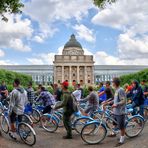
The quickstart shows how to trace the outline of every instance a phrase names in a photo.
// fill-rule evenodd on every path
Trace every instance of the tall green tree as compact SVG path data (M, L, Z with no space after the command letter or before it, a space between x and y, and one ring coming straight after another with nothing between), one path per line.
M3 14L8 13L20 13L21 12L21 8L24 7L23 2L22 4L21 0L0 0L0 15L2 16L2 20L7 21L9 20L5 17L5 15Z
M94 4L100 8L104 8L107 3L111 4L115 2L117 0L93 0Z

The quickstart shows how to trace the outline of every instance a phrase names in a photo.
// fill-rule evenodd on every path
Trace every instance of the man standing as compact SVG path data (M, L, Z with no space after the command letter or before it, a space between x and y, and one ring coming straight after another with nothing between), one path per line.
M32 82L30 82L27 89L26 88L27 92L28 100L31 106L32 106L33 102L35 98L35 93L33 88L32 87Z
M98 100L98 96L96 92L95 92L93 87L91 86L88 87L89 95L85 98L80 100L80 102L88 102L88 104L85 110L83 111L82 109L83 114L87 116L88 114L89 112L90 114L90 115L94 113L94 111L96 111L97 110L99 105Z
M113 95L113 91L110 85L110 82L108 81L106 82L106 86L105 90L99 93L99 97L100 97L105 94L106 94L106 100L110 100L114 98Z
M124 144L125 128L125 113L126 99L126 95L124 89L120 87L120 79L118 78L114 78L113 81L113 86L115 89L115 91L113 103L112 107L113 109L114 118L117 123L117 126L115 123L113 124L119 128L121 133L120 140L116 145L115 147L117 147L123 144Z
M67 135L62 137L64 138L62 139L72 139L72 133L71 122L70 118L71 120L71 116L74 112L73 107L73 99L70 92L68 90L68 85L69 87L68 81L67 83L66 81L62 83L63 99L63 100L60 105L59 103L56 107L55 105L55 109L63 108L64 112L63 113L63 120L64 126L67 132Z
M57 85L59 84L54 84L54 96L56 101L61 101L62 100L61 96L62 98L62 89Z
M83 99L84 97L84 91L80 84L77 84L77 90L80 90L81 92L81 97L79 98Z
M106 94L105 93L99 96L99 104L100 104L105 101L106 101ZM105 92L105 88L102 81L101 83L100 81L99 88L100 88L98 92L100 95L101 92Z
M8 94L7 85L6 87L5 81L2 81L2 83L0 87L0 93L2 101L7 98Z
M135 80L132 82L133 88L129 94L127 94L128 99L130 96L132 99L132 108L134 109L132 114L135 115L136 113L136 107L139 107L140 108L139 112L141 116L144 116L144 96L142 88L137 80Z
M40 89L40 94L36 101L39 102L41 102L45 108L44 109L42 113L45 114L46 113L50 113L52 108L50 107L55 104L55 99L53 95L45 89L46 88L42 86Z
M144 101L144 105L148 106L148 86L146 84L146 80L143 80L141 83L141 84L143 87L144 98L145 100Z
M16 139L16 137L14 135L15 131L16 133L16 128L14 123L16 122L16 118L18 118L18 121L21 122L21 116L24 112L25 106L28 102L27 93L24 88L23 89L20 85L20 81L19 79L15 79L14 82L14 88L10 95L10 100L9 109L10 119L11 133L9 133L9 136L14 139Z

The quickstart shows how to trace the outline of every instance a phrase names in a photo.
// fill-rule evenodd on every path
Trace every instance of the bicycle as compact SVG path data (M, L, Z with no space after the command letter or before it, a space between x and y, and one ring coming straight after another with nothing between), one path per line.
M18 117L16 117L16 132L24 143L30 146L31 146L35 145L36 141L36 134L33 128L29 124L25 122L25 120L29 120L27 119L32 120L28 118L30 117L27 117L27 115L21 115L22 121L20 122L18 121ZM0 124L2 131L6 134L8 134L8 132L10 136L10 126L9 117L9 113L7 108L4 108L4 109L0 116L1 120L0 119ZM16 140L15 138L14 140Z
M88 144L98 144L104 140L107 135L108 130L112 130L110 131L115 132L113 128L111 126L113 122L117 124L117 123L111 115L107 109L107 111L102 110L101 117L100 119L96 120L90 122L85 125L84 126L81 132L81 136L82 140ZM126 125L125 123L126 131L126 136L132 138L138 136L142 131L144 127L144 121L143 117L139 115L137 115L130 117L130 118L126 116ZM131 111L132 110L128 111L131 112Z

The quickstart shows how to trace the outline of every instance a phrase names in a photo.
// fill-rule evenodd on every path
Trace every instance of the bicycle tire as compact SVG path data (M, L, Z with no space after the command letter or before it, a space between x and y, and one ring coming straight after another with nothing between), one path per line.
M44 130L48 132L52 133L56 131L58 127L58 124L55 118L54 119L54 115L53 117L49 115L45 115L45 113L41 118L41 124Z
M1 117L0 121L0 125L2 130L5 134L8 134L10 128L9 127L9 122L7 117L5 116L3 115L5 114L1 114L0 119ZM4 123L5 125L7 127L4 127Z
M92 121L94 120L88 117L81 117L77 119L74 121L74 122L73 126L76 132L79 134L81 133L82 129L84 126L86 124L91 121Z
M26 144L30 146L31 146L35 145L36 141L36 134L34 130L29 124L22 122L18 124L18 133L22 141ZM34 139L30 142L29 143L28 137L30 137L32 134L32 139Z
M98 144L102 142L105 138L107 134L107 130L105 126L105 125L98 123L100 122L94 121L93 123L93 121L89 123L84 126L81 132L81 137L84 142L90 145ZM99 133L97 132L100 131ZM101 131L102 129L102 133ZM95 137L95 141L94 139Z
M33 108L32 111L31 118L34 124L36 124L40 122L41 115L39 111L37 109Z
M148 120L148 107L144 107L144 117L146 123Z
M143 120L142 116L139 115L135 115L130 118L128 120L126 124L126 126L125 135L130 138L137 137L139 135L141 135L139 134L143 131L144 125L144 118Z

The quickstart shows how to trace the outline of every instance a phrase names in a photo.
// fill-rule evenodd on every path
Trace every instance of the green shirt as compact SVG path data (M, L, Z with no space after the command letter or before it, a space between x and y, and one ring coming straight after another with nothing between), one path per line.
M73 106L72 102L73 104L73 99L70 93L71 92L66 91L68 92L63 92L63 100L60 104L55 107L55 109L63 108L64 112L72 112L72 104Z

